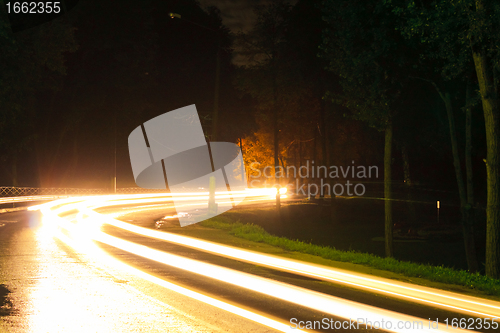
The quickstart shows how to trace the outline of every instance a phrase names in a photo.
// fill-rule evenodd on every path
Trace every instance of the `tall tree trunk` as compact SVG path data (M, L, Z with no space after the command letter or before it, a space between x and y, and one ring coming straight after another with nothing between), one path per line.
M385 208L385 253L387 257L393 257L393 230L392 207L392 190L391 177L392 152L393 130L392 121L391 123L390 119L385 130L385 139L384 162L384 186Z
M317 142L318 132L316 128L315 129L314 134L312 142L312 156L311 160L314 161L315 165L317 162ZM314 178L316 178L315 176ZM312 166L312 163L311 164Z
M296 190L296 194L298 194L298 190L299 178L297 171L298 171L300 166L299 151L299 143L298 145L295 141L294 146L294 162L295 170L296 170L294 174L294 181L296 185L295 192Z
M303 143L301 139L302 138L300 138L298 146L299 165L299 167L297 168L297 172L298 178L299 180L297 184L301 187L303 183L304 185L304 180L300 175L299 170L300 172L300 168L303 164Z
M311 180L310 178L311 183L317 183L316 181L318 177L314 171L317 161L317 140L318 132L317 128L314 128L314 135L312 143L313 147L312 152L312 156L311 163L312 169ZM316 197L316 193L313 197L309 190L308 195L309 199L313 199Z
M249 186L248 181L247 174L247 170L245 170L244 153L244 151L242 145L242 139L243 138L239 137L239 144L241 155L241 168L242 182L246 182L245 185L247 187Z
M466 109L465 107L466 115L466 140L465 149L466 171L466 176L467 198L467 204L470 205L470 209L472 210L474 206L474 201L473 178L472 160L471 153L472 149L471 138L472 134L471 133L472 110L471 101L472 87L470 82L467 83L466 100Z
M78 134L79 130L79 126L76 126L75 130L71 133L74 135L73 139L71 159L68 155L68 160L69 164L64 173L60 177L63 184L71 183L72 180L78 179L77 173L78 169L79 155Z
M329 170L329 165L327 161L327 151L326 144L327 146L326 124L326 103L327 103L324 99L320 109L320 116L321 144L321 148L322 156L321 163L322 165L327 167L327 170ZM325 195L323 187L322 188L321 186L320 197L324 197Z
M466 182L467 202L464 208L464 232L469 238L469 244L470 248L467 251L473 259L473 266L469 265L469 269L471 272L475 272L479 270L479 264L477 258L477 253L475 243L475 231L474 224L475 220L473 182L473 175L471 151L472 151L471 136L471 120L472 116L471 114L472 110L471 101L471 83L467 82L466 99L466 140L465 149L466 171Z
M416 223L416 215L415 206L412 199L412 183L410 175L410 165L407 147L404 143L401 148L401 151L403 163L404 178L407 203L408 213L408 221L412 224Z
M212 118L212 130L211 141L214 142L217 140L217 136L218 128L217 130L218 120L218 115L220 87L220 69L221 65L220 54L220 46L221 40L220 42L221 37L219 35L218 38L217 50L216 59L216 68L215 81L214 104Z
M473 225L473 218L467 205L468 195L466 191L460 164L458 145L453 110L451 98L449 93L442 93L437 84L431 81L425 80L431 83L435 88L445 105L449 124L450 138L452 149L453 161L459 194L462 230L465 250L469 271L474 272L478 271L478 264L475 246L475 239ZM472 170L468 170L468 178L470 172L471 182L472 180ZM470 151L466 152L466 159L470 157Z
M491 72L488 66L486 54L482 51L478 51L473 49L472 53L480 90L484 115L486 132L487 157L484 161L486 165L487 175L487 197L486 220L487 229L486 242L486 275L493 278L500 278L500 196L499 192L500 188L500 158L499 154L500 142L500 129L498 109L498 101L496 92L492 83ZM482 1L476 0L476 6L479 10L482 6Z
M441 95L445 104L448 119L450 135L451 147L452 145L453 164L455 169L455 173L459 194L460 203L461 207L465 207L466 200L465 185L464 187L463 177L461 169L457 137L452 104L450 95L447 91L444 95Z
M279 128L278 126L279 122L278 120L279 116L277 99L277 95L276 76L273 79L273 116L274 138L274 165L275 181L275 185L278 189L276 196L276 203L277 217L280 223L281 223L280 199L279 186L280 185L278 172L279 174Z
M467 198L460 162L459 150L453 111L452 103L450 94L447 92L441 95L446 107L449 125L451 143L452 147L453 161L459 193L461 214L462 218L462 226L465 250L469 271L474 272L478 271L478 265L475 248L474 237L471 233L471 229L468 227L473 224L469 221L470 215L467 211L466 206Z
M328 101L325 101L325 115L327 114L326 110L330 110L331 118L325 118L325 148L326 153L324 156L326 160L326 164L328 169L335 163L334 158L335 155L333 141L333 135L326 136L326 128L331 128L332 124L331 124L333 117L333 109L328 109L333 107L332 103ZM336 199L333 190L334 183L334 179L328 175L329 193L325 193L330 195L330 220L335 224L338 218L336 212Z
M12 156L11 173L12 171L12 185L13 187L17 187L19 185L18 181L17 162L17 153L14 153Z
M41 187L46 187L47 181L51 178L47 176L47 171L50 165L50 156L52 155L52 151L48 149L50 148L49 139L50 126L52 123L52 116L54 112L54 107L56 96L56 91L52 91L50 99L49 107L44 110L43 115L43 123L40 119L40 128L38 128L38 134L39 138L36 140L34 144L37 161L37 172L39 181L38 186Z

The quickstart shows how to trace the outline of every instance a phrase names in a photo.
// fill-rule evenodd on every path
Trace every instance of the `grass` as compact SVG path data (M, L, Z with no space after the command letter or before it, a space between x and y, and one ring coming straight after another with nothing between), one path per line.
M327 259L336 261L353 263L362 265L403 275L409 277L423 278L431 281L462 286L483 292L490 295L500 296L500 280L494 279L477 273L473 274L463 270L458 270L441 266L434 266L426 264L421 264L389 258L380 257L372 254L353 251L343 251L327 246L321 246L296 240L275 236L270 234L261 227L251 224L243 224L239 222L224 222L217 218L201 222L202 226L218 229L227 230L231 235L248 240L272 245L288 251L293 251L317 256Z

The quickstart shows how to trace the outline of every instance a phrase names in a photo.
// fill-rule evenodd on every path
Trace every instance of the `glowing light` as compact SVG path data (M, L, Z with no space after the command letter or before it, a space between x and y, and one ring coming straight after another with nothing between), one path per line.
M168 215L163 218L164 219L175 219L181 217L185 217L189 215L189 214L184 212L180 212L174 215Z
M51 228L46 230L51 232L53 237L57 238L73 248L93 257L97 261L115 267L168 289L229 312L283 332L303 332L302 330L292 329L289 325L225 302L202 294L163 280L159 278L125 264L113 258L96 246L91 240L96 239L110 237L97 229L107 220L105 217L92 211L88 206L92 206L99 202L102 206L105 200L99 200L94 198L94 200L83 201L77 200L56 201L41 205L31 207L31 210L39 210L43 213L44 225ZM76 217L77 223L75 224L60 217L58 214L63 214L75 209L79 210ZM39 329L51 327L61 321L54 320L50 321L44 319L43 322L33 325ZM60 228L65 229L69 232L69 236L61 232ZM87 318L88 323L97 323L93 318ZM82 231L89 225L89 231ZM90 326L87 325L82 328L86 329ZM46 326L52 322L52 326Z
M227 246L180 235L148 229L113 219L109 218L104 223L144 236L162 240L235 259L301 275L347 285L354 287L413 301L449 309L459 312L484 317L500 317L500 304L496 302L458 294L420 286L416 286L402 282L397 282L386 279L324 266L306 263Z
M412 301L482 317L500 317L500 307L498 302L491 301L385 279L276 257L221 245L188 237L157 231L136 226L96 213L94 209L119 205L144 205L171 201L171 195L146 195L108 196L65 199L37 206L31 209L41 209L47 224L55 223L56 226L68 230L73 242L90 252L95 246L88 243L75 241L79 239L96 240L132 253L163 263L269 295L290 302L310 307L319 311L346 318L366 318L373 321L382 319L392 321L412 321L425 320L344 300L330 296L266 279L166 253L108 235L99 230L101 225L108 224L143 236L155 238L213 253L231 258L298 274L321 279ZM276 188L249 189L240 194L251 198L247 201L257 200L260 196L264 198L277 193ZM64 220L60 216L74 210L78 211L76 225ZM266 320L260 317L255 321ZM88 227L88 232L81 232ZM403 332L399 329L392 331ZM440 331L432 328L433 332ZM187 201L192 198L186 196ZM443 331L443 324L439 329ZM143 272L137 274L148 274Z
M390 321L393 327L399 327L399 322L412 322L423 321L418 318L389 311L323 294L287 284L222 267L167 253L111 236L104 233L100 232L93 235L95 240L122 250L168 265L212 278L244 288L271 296L325 313L349 319L354 318L363 318L371 322ZM75 225L65 221L60 221L60 225L68 230L74 229ZM93 218L97 218L96 213L86 209L85 214L91 214ZM442 324L440 329L434 329L433 331L445 331ZM390 331L400 332L407 331L398 329ZM101 217L103 223L109 219ZM459 332L464 330L454 330Z
M207 263L167 253L101 233L97 238L98 241L137 255L171 266L215 279L247 289L274 297L292 303L311 308L318 311L347 319L360 318L372 322L391 322L391 327L399 329L389 329L389 331L398 332L414 331L426 332L425 323L421 328L400 329L400 322L427 322L423 319L346 300L277 281L260 277ZM442 322L439 329L427 330L434 332L447 332ZM466 330L453 329L454 332L471 332Z
M92 242L84 242L74 241L72 233L66 234L61 231L59 225L65 221L57 216L47 217L48 226L56 226L56 228L45 229L45 225L35 231L36 240L29 244L15 242L20 248L19 253L25 253L27 246L35 246L38 254L35 261L29 263L33 287L28 288L29 298L19 309L19 317L27 320L22 322L23 332L73 332L77 333L96 332L135 332L150 331L155 328L159 330L167 328L172 331L197 331L198 324L192 325L192 320L186 320L181 312L180 316L172 315L178 311L170 306L140 292L127 283L118 283L106 276L92 274L93 269L91 268L89 274L82 274L82 263L91 263L90 267L101 267L105 265L108 273L129 279L132 274L180 293L184 292L195 299L197 293L178 287L123 264L106 253ZM57 238L79 253L79 259L74 263L70 263L66 260L61 261L61 255L65 258L65 253L52 238ZM200 300L210 304L210 300L222 310L226 305L231 312L231 305L211 299L198 294ZM70 228L75 215L65 217ZM254 315L254 321L264 321L267 319ZM245 317L245 310L234 307L235 314L239 310ZM89 219L83 215L81 222ZM283 324L274 322L276 328ZM269 326L274 327L270 321ZM49 230L53 231L50 235Z

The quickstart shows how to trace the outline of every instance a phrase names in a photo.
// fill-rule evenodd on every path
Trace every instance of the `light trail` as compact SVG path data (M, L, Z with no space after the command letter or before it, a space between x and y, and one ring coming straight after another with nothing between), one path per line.
M398 326L398 322L428 321L428 320L401 314L338 298L294 286L221 267L173 255L120 239L103 233L100 229L101 224L107 224L145 236L159 239L240 260L294 273L345 284L355 287L406 299L444 307L458 312L463 311L477 316L496 317L500 308L496 302L487 302L483 300L452 293L443 292L430 288L418 289L409 284L389 282L385 279L375 278L317 265L312 265L221 245L192 238L139 227L96 213L93 209L118 205L141 204L171 200L169 196L162 197L156 194L133 196L113 196L65 199L33 207L32 210L40 209L44 216L56 221L55 228L61 227L70 231L79 239L88 244L93 239L134 254L139 255L169 265L272 296L293 303L346 319L357 318L365 318L373 322L383 320L391 322L393 328ZM77 225L60 218L59 215L77 209ZM429 328L433 332L446 331L441 322L439 329ZM388 331L399 332L414 331L416 330L392 329ZM268 198L273 196L269 191L263 195ZM424 327L417 330L421 332L426 331ZM430 300L431 296L439 300ZM453 329L456 333L461 330Z
M94 216L89 208L85 207L85 202L67 204L70 210L74 210L76 205L80 205L80 212L77 217L78 223L74 224L66 220L59 218L56 226L67 230L74 238L80 249L86 249L85 252L91 252L92 244L92 239L136 255L141 256L168 265L261 293L299 305L349 320L356 320L362 318L368 322L377 323L385 322L390 327L398 327L403 323L425 323L423 319L350 301L265 278L255 276L230 269L167 253L111 236L97 230L107 219L103 216ZM426 330L425 325L409 329L385 329L394 332L448 332L442 323L439 329L430 329ZM47 213L47 206L41 211L53 219L57 213L51 212ZM71 244L71 241L64 236L58 235L63 240ZM454 329L453 332L465 332L467 331ZM292 329L287 325L287 330ZM85 233L81 227L85 227Z
M366 322L379 323L385 321L392 328L399 327L402 323L425 322L420 318L397 313L323 294L269 279L260 277L226 268L167 253L101 233L93 238L100 242L139 256L194 273L211 278L270 296L292 303L348 320L366 319ZM450 331L442 328L425 330L425 324L421 327L401 330L387 329L394 332L443 332ZM457 332L465 332L465 330L453 330Z
M30 211L39 210L42 214L42 223L47 233L59 239L69 246L93 257L96 261L109 265L186 296L269 327L284 332L305 332L299 329L292 329L290 325L203 294L188 289L166 281L128 265L114 258L95 245L92 241L98 234L108 236L98 230L101 224L94 221L84 221L84 223L73 224L58 216L72 211L77 210L77 219L83 221L84 212L88 211L87 206L105 202L116 204L116 200L121 200L120 204L124 204L151 202L147 200L159 195L155 195L119 196L69 198L30 207ZM158 202L171 201L170 195L165 195L164 197L153 201ZM74 238L68 237L59 228L68 229ZM254 191L254 196L262 196L262 191L258 194Z
M457 312L481 317L494 318L500 318L500 304L497 302L421 286L417 287L411 284L400 282L395 282L390 280L323 266L310 264L255 252L222 245L185 236L144 228L111 218L105 220L105 223L144 236L159 239L211 253L292 273L342 284L357 288L379 293L423 304L431 305ZM104 206L104 202L93 207L93 210Z
M68 195L35 195L31 196L26 196L6 197L0 198L0 204L18 203L22 202L39 201L44 201L55 200L68 197Z
M145 228L137 226L111 218L107 218L104 223L144 236L162 240L230 258L304 276L342 284L407 300L424 304L431 305L461 313L483 317L494 318L500 317L500 304L497 302L421 286L416 287L409 283L391 281L387 279L360 274L313 264L308 264L298 261L292 260L218 244L189 237Z
M108 265L139 277L163 287L210 305L261 324L283 332L305 332L298 329L292 329L289 325L234 305L191 290L161 279L124 263L114 258L101 249L92 242L92 238L99 235L104 237L109 236L97 230L101 224L83 220L84 213L80 212L77 215L78 224L74 224L60 217L59 214L74 210L78 205L81 210L85 207L80 200L65 200L66 209L62 208L60 202L53 205L50 203L35 207L43 213L42 222L45 232L52 235L74 249L91 256L95 260L99 263ZM60 227L69 231L72 238L60 231ZM86 228L81 228L85 222L89 222ZM60 207L55 210L51 207Z

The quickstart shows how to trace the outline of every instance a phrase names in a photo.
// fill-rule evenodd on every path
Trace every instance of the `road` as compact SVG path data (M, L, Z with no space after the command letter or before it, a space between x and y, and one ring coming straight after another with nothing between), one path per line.
M157 195L106 196L63 199L35 207L35 212L2 214L0 218L5 224L1 233L1 283L11 291L12 308L2 317L0 329L10 332L253 332L281 331L297 332L308 324L316 331L375 331L412 332L466 331L450 328L453 318L466 323L483 326L500 315L500 305L494 302L373 277L284 259L228 247L156 230L153 221L162 216L176 216L169 197ZM243 204L263 204L270 202L270 194L254 193ZM447 317L450 324L447 331L444 321ZM440 324L434 328L436 317ZM368 320L373 325L364 325Z

